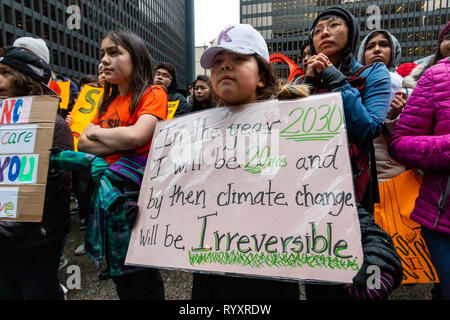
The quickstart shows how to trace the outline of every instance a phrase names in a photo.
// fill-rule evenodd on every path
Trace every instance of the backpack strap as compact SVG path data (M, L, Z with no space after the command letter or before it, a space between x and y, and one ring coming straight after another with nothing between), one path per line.
M355 72L352 76L353 77L359 77L361 73L369 67L372 65L366 65L362 67Z

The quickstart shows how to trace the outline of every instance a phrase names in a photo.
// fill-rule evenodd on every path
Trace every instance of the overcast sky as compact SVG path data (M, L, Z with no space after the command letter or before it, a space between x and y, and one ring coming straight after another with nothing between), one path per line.
M239 23L239 0L194 0L195 12L195 42L196 46L201 46L205 43L207 44L218 35L221 30L227 25Z

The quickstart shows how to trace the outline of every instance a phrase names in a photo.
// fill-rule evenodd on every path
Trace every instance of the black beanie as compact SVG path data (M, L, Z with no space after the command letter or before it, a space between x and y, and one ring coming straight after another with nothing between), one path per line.
M0 58L0 63L3 63L20 72L30 77L35 81L44 85L47 86L51 76L51 71L49 66L46 62L30 51L22 48L16 47L10 47L5 50L3 55Z
M345 9L338 7L331 7L321 12L314 21L312 26L310 30L313 30L316 25L322 17L331 16L337 16L343 19L346 23L349 30L348 42L347 47L350 47L354 56L358 50L360 39L360 31L359 24L355 17L351 13ZM309 35L309 41L311 50L313 54L317 54L316 53L311 35Z

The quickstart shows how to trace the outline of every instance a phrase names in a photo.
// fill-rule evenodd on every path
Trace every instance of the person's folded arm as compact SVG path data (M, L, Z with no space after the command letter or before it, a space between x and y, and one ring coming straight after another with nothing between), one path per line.
M112 154L118 151L114 149L97 140L93 140L87 137L86 132L96 126L90 122L81 135L77 145L78 151L92 154L100 157Z
M142 114L134 125L126 127L106 128L102 128L98 126L93 126L88 129L90 130L85 130L86 136L89 140L97 141L112 149L120 151L135 150L145 145L152 138L158 118L150 114Z

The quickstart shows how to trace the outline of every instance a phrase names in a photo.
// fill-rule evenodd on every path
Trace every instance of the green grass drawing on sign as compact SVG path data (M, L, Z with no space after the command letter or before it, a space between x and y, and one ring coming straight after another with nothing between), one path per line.
M314 268L323 268L341 270L348 270L357 271L360 267L355 259L343 259L322 254L278 253L245 253L234 251L210 251L206 252L203 250L194 252L189 249L188 254L189 262L191 266L206 264L233 265L244 266L249 266L255 268L276 267L274 268L289 267L301 268L305 267Z

